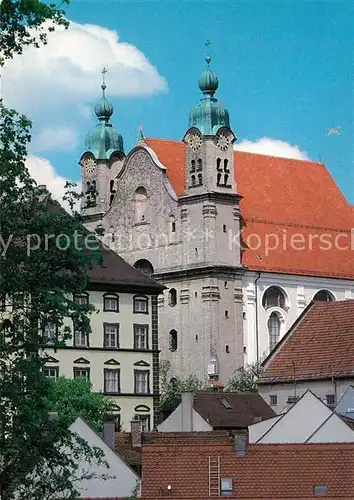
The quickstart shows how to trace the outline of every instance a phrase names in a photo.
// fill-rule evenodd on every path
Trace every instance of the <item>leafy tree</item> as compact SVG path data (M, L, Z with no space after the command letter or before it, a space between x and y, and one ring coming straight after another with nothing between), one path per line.
M92 385L88 380L83 377L72 379L68 379L64 377L60 377L54 382L53 401L52 406L54 411L59 413L59 419L64 421L67 427L71 425L77 417L81 417L97 431L99 431L106 415L110 413L111 401L101 393L92 392Z
M10 59L16 54L22 54L24 47L30 45L38 47L42 44L46 44L48 33L53 32L56 26L63 26L66 28L70 25L65 18L65 11L61 7L69 4L70 0L62 0L59 5L53 3L49 4L38 0L2 0L1 5L0 25L1 39L1 46L3 53L0 57L0 65L4 64L5 59Z
M183 379L176 377L171 377L170 370L170 366L168 362L162 362L160 366L160 390L161 394L160 399L160 409L162 420L168 417L178 406L181 402L183 392L197 392L203 390L207 387L207 383L197 377L193 374L189 375L187 378Z
M260 368L258 364L252 364L254 365L249 365L244 368L242 367L238 369L236 375L227 382L226 390L233 392L258 392L258 388L257 381Z
M72 297L86 288L89 269L101 260L95 242L87 240L87 234L78 217L69 215L52 201L45 190L39 190L25 167L31 124L26 117L18 115L15 110L6 109L0 100L0 362L0 500L23 498L30 500L47 500L60 497L72 500L80 498L74 487L75 481L83 477L93 477L90 471L78 470L78 463L82 461L103 463L101 453L70 432L65 418L53 420L54 385L43 374L46 347L42 329L49 324L56 324L59 336L54 347L58 347L70 337L72 332L64 321L67 317L82 331L90 333L89 317L93 308L76 304ZM15 54L21 54L23 46L46 43L47 35L57 25L68 26L60 7L35 0L3 1L1 3L1 65Z

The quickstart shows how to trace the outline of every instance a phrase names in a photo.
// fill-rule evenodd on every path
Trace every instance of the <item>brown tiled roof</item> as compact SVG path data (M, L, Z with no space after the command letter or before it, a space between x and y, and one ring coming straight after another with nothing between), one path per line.
M311 302L280 342L263 363L264 370L259 380L261 384L276 382L290 382L294 380L304 380L323 379L335 377L352 377L354 373L354 300L333 302Z
M103 259L103 265L96 265L93 269L89 271L90 281L92 283L108 285L115 285L123 287L138 288L142 287L148 290L155 291L155 293L160 293L165 287L156 281L145 275L129 264L121 257L106 246L102 244L100 248Z
M214 429L223 428L246 428L258 420L265 420L274 416L276 414L258 393L244 393L240 394L233 392L200 392L193 395L193 407ZM227 404L232 408L226 408ZM221 402L224 401L226 406Z
M209 500L209 457L215 459L220 458L220 478L232 478L233 486L233 494L230 498L241 500L261 499L266 500L280 499L285 500L314 499L314 485L326 485L328 489L327 499L339 498L348 500L354 498L354 444L269 445L248 445L245 457L237 457L233 443L217 444L209 442L201 432L198 442L188 443L180 442L178 438L165 445L156 444L144 445L142 467L143 472L142 499L167 499L172 497L176 500ZM169 484L171 489L166 489Z
M240 204L241 212L245 225L242 236L245 243L250 243L243 253L242 264L252 270L301 275L321 276L354 279L354 253L350 248L350 236L354 221L354 210L344 197L330 173L322 163L234 151L234 163L237 191L243 198ZM184 191L186 161L185 146L183 142L148 138L147 143L155 152L162 163L166 168L168 177L178 196L182 196ZM267 242L272 246L278 238L279 243L278 248L270 251ZM337 237L341 244L334 244ZM299 233L302 238L299 243ZM318 236L324 236L323 241Z

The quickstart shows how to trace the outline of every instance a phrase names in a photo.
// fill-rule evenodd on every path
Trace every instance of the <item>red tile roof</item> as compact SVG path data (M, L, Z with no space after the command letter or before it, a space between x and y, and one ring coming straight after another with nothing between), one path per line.
M243 239L248 247L243 256L243 264L252 270L291 274L334 277L354 279L354 253L350 248L350 231L354 224L354 210L346 200L325 166L321 163L268 156L258 154L234 151L235 172L238 193L243 197L241 204L241 211L245 224ZM182 142L148 138L147 143L156 153L167 170L168 177L178 196L182 195L184 190L185 146ZM266 250L279 239L277 250ZM344 251L340 247L349 246Z
M302 314L263 363L264 370L258 382L265 383L288 381L301 380L325 379L333 377L354 377L354 353L353 349L354 329L354 299L336 302L311 302Z
M227 443L213 443L200 432L199 441L189 442L178 438L165 445L157 443L143 446L143 466L142 499L150 500L174 498L176 500L209 500L209 457L214 458L220 457L220 478L232 478L233 486L233 494L230 498L241 500L261 499L266 500L281 499L294 500L314 498L313 487L317 485L327 485L329 498L353 499L354 483L354 444L278 445L249 445L244 457L237 457L232 441ZM170 484L171 490L167 489Z

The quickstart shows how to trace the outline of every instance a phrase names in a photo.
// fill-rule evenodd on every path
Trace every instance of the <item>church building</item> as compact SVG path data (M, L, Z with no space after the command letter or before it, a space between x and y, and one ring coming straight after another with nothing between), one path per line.
M102 83L102 97L95 107L98 123L87 136L85 150L80 160L84 196L82 210L88 229L92 230L98 226L105 230L103 239L112 249L141 271L161 282L167 289L158 298L160 360L170 362L172 376L186 377L195 373L199 378L219 379L225 384L240 366L261 361L277 343L311 300L341 300L354 298L354 215L354 207L349 205L325 166L321 163L235 151L236 137L231 127L228 110L216 96L220 81L210 67L211 59L207 56L205 69L198 82L202 95L200 102L190 109L188 129L181 131L182 141L144 138L142 131L135 147L129 153L124 150L123 137L112 124L113 107L106 96L106 83Z

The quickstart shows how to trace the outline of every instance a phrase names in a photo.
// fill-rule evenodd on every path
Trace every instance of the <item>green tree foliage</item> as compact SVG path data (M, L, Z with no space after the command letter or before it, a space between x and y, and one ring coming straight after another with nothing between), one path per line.
M22 54L24 47L31 45L36 47L47 43L47 37L50 32L54 31L56 26L62 26L66 28L70 25L65 18L65 10L61 7L69 5L70 0L63 0L59 4L44 2L37 0L2 0L0 8L0 34L1 48L0 65L3 65L5 60L11 58L16 54Z
M181 379L177 377L172 377L170 370L170 366L168 362L162 362L160 366L160 391L161 395L160 400L160 411L162 419L163 420L169 416L177 407L181 402L183 392L192 392L194 393L206 389L207 385L206 381L201 380L193 374L190 375L184 379Z
M102 454L69 431L65 419L53 420L50 416L53 410L54 390L53 383L44 377L43 370L46 353L46 341L43 335L44 326L55 323L58 333L54 348L58 347L70 337L72 332L65 319L83 331L89 333L92 307L76 304L72 297L86 288L89 268L100 262L100 256L90 241L90 251L86 243L87 234L78 216L69 215L43 191L38 189L25 167L31 124L27 118L7 109L0 101L0 500L23 498L27 500L47 500L59 497L72 500L80 498L74 487L75 481L83 477L93 477L90 471L77 470L79 461L102 463ZM57 25L68 26L59 7L35 0L12 1L3 0L0 7L1 47L2 52L0 61L2 65L15 54L21 54L23 47L29 45L37 46L46 42L48 33Z
M236 375L227 382L226 390L233 392L258 392L258 387L257 382L259 370L259 365L253 364L254 365L249 365L244 368L242 367L238 369Z
M106 416L110 411L111 403L109 399L102 394L93 392L91 383L83 377L72 379L68 379L64 377L60 377L54 382L53 401L52 407L54 411L58 412L59 419L64 421L65 425L70 426L75 420L79 416L92 426L98 432Z

